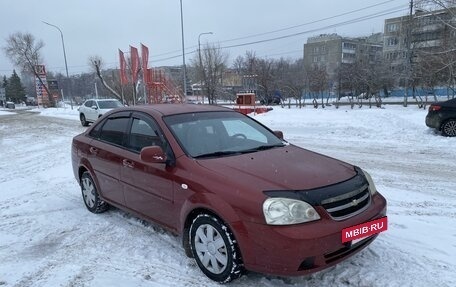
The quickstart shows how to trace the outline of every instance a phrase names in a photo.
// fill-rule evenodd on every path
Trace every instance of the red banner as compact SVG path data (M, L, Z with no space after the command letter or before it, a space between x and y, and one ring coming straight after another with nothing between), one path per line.
M149 52L148 47L144 46L146 45L141 44L141 48L142 64L142 70L144 75L143 78L146 83L144 84L149 85L152 83L150 82L148 82L149 77L148 76L148 67L147 69L148 64Z
M139 64L139 58L138 49L132 46L130 46L131 58L131 64L132 80L134 84L136 84L138 76L140 62Z
M129 84L128 83L128 79L126 71L126 63L127 65L124 55L124 54L119 48L120 69L120 79L121 85Z
M354 226L342 229L342 243L359 239L367 237L371 235L379 233L387 230L387 217L384 217Z

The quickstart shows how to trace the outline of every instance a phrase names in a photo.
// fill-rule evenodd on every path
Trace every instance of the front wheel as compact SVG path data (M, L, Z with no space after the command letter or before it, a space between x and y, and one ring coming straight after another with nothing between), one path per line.
M82 174L81 179L81 189L84 203L89 211L93 213L102 213L108 209L108 204L101 199L99 195L93 179L88 171L87 171Z
M216 217L208 214L199 214L194 220L189 231L189 237L192 253L199 267L206 276L217 282L226 283L238 278L243 275L243 265L240 253L233 235L227 226Z
M442 126L442 134L445 136L452 137L456 136L456 120L454 119L449 119L451 120L447 120Z

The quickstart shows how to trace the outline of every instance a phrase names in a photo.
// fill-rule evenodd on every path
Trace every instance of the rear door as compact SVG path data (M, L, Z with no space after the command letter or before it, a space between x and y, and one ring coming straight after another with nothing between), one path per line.
M100 187L100 194L107 200L121 205L125 205L125 201L122 184L120 183L122 163L123 159L122 154L125 148L126 140L126 135L130 119L130 112L120 112L112 115L99 124L101 127L90 144L88 158L92 166Z

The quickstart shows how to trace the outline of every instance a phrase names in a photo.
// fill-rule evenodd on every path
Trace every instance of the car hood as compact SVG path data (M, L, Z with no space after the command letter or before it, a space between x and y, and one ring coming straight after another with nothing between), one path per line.
M108 108L104 109L99 109L99 112L104 114L105 113L109 111L113 110L113 108Z
M203 159L197 160L198 164L207 169L224 177L228 177L238 184L251 186L263 190L306 190L338 183L349 179L357 174L353 166L335 159L307 150L291 145L284 147L240 155L208 159Z

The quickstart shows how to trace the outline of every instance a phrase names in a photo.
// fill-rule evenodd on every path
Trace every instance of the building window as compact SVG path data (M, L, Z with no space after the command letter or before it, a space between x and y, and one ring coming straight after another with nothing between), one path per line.
M314 53L318 53L319 51L319 47L314 47L313 50Z
M350 43L348 43L344 42L343 44L342 42L343 48L344 49L356 50L356 44Z
M387 27L387 32L394 32L398 31L398 24L396 23L392 24L388 24Z
M387 41L387 46L394 46L398 45L398 39L395 37L391 37L393 38L388 38Z
M318 63L319 59L319 57L315 56L313 58L313 63Z
M343 59L355 59L355 54L349 53L343 53L342 56Z

